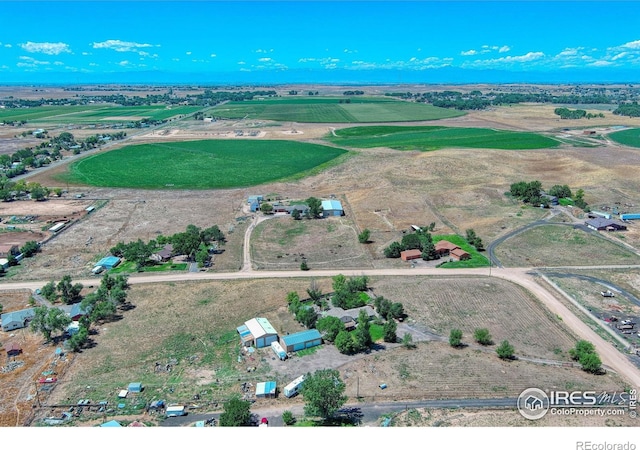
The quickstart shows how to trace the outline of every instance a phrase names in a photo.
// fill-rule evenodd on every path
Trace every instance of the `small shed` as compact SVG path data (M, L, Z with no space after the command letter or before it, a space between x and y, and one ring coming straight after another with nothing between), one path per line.
M138 382L130 382L128 386L128 392L133 393L138 393L142 392L144 388L143 387L142 383Z
M253 202L262 202L264 199L265 198L261 195L252 195L248 197L247 202L249 204L251 204Z
M260 208L260 203L256 200L249 203L250 211L253 212L257 212Z
M257 398L276 398L276 381L269 381L267 382L260 382L256 384L256 394L255 394Z
M118 396L120 398L126 398L128 394L128 391L123 389L119 391Z
M421 258L422 254L422 252L418 249L409 249L411 250L406 250L401 252L400 255L402 260L404 261L408 261L417 259Z
M294 352L313 347L322 344L322 337L319 331L315 329L311 329L289 335L283 336L280 339L283 349L288 352Z
M78 321L73 321L67 326L65 330L68 335L72 336L76 334L80 331L80 325Z
M6 343L4 347L8 357L20 355L18 354L22 353L22 349L19 344L15 343Z

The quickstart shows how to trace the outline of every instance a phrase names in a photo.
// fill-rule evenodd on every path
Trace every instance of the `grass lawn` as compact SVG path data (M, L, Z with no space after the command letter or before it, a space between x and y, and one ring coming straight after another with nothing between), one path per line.
M621 144L633 147L640 147L640 128L633 128L612 133L608 135L612 140Z
M446 147L483 148L513 150L552 148L561 145L559 141L536 133L526 132L518 132L480 128L452 128L437 126L365 126L354 128L348 128L336 131L336 136L328 136L327 140L344 147L365 148L386 147L398 150L413 150L426 151L435 150Z
M384 329L383 325L380 325L373 323L370 324L369 333L373 342L376 342L382 340L384 336Z
M187 269L188 263L179 263L175 264L170 262L151 266L144 266L142 272L152 272L175 271L182 271ZM131 273L136 272L136 263L129 261L125 261L109 271L110 274Z
M446 240L458 246L463 250L469 253L471 256L470 260L444 262L438 267L447 268L466 268L485 267L489 266L489 260L484 255L479 252L462 237L457 235L434 235L432 236L434 244L441 240ZM443 260L447 260L449 258L444 256Z
M383 122L422 121L462 116L462 112L421 103L413 103L387 98L370 97L358 98L351 98L349 103L345 103L346 98L338 97L328 97L306 98L287 97L283 98L227 103L211 110L215 116L232 119L242 118L315 123L360 123Z
M300 177L316 170L320 170L347 151L320 145L286 141L266 141L206 140L169 143L161 143L137 145L89 156L72 164L67 172L60 175L61 181L94 186L151 189L216 189L252 186L278 180Z

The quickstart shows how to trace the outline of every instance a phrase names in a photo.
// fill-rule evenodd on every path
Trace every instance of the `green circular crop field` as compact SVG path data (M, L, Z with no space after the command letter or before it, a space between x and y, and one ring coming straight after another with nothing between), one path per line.
M336 158L348 152L336 148L313 144L284 141L207 140L136 145L90 156L72 164L68 172L59 176L62 181L78 184L107 187L155 189L210 189L246 187L289 178L297 178L330 165Z
M609 134L609 137L614 141L621 144L633 147L637 147L640 148L640 129L638 128L629 129L620 131Z

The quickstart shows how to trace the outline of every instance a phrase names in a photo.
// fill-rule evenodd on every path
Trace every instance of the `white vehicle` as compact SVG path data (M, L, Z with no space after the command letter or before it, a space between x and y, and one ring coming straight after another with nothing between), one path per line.
M285 387L283 391L284 395L288 398L292 397L298 393L300 388L302 387L304 380L304 375L301 375L301 376L297 378L286 386Z
M606 291L601 291L601 295L604 297L615 297L614 293L612 291L608 290Z
M166 409L166 417L173 417L182 416L186 415L186 411L185 406L168 406Z

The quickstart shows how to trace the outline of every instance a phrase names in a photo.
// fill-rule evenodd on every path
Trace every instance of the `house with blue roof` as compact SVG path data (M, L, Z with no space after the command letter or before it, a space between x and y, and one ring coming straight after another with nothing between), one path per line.
M35 317L35 308L22 309L24 310L15 311L3 314L0 316L1 326L3 331L10 331L22 328L26 328L33 317Z

